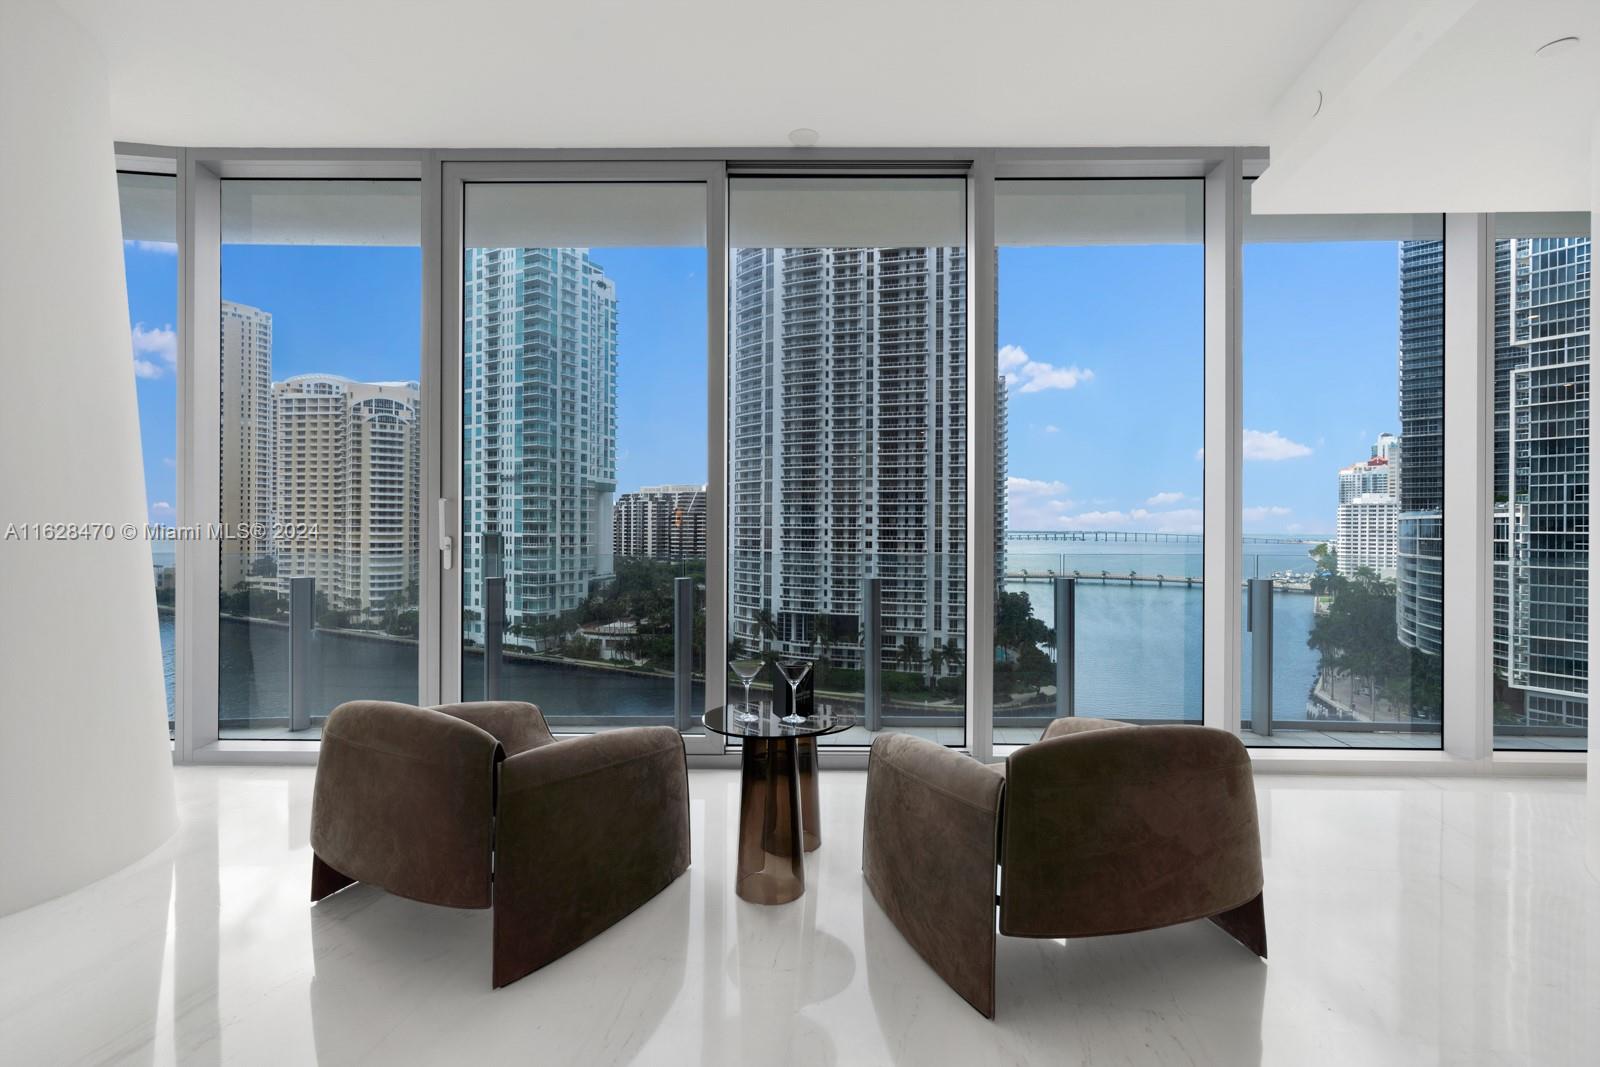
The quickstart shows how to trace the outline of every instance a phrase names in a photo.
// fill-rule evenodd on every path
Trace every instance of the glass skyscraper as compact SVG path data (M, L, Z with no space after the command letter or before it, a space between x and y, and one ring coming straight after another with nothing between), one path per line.
M470 248L466 251L463 302L463 595L465 636L482 640L482 579L504 577L508 626L545 619L581 606L595 582L612 577L612 499L616 487L617 301L615 285L583 248Z
M1396 632L1401 643L1429 655L1440 656L1443 650L1443 499L1444 495L1443 430L1444 422L1443 241L1427 240L1401 243L1399 389L1403 468L1400 480L1400 503L1396 564Z
M1591 243L1586 237L1507 238L1496 242L1495 607L1496 715L1531 726L1585 727L1587 723L1587 645L1589 362Z
M1587 643L1589 344L1590 239L1575 237L1502 238L1495 243L1493 618L1496 721L1535 726L1586 727ZM1442 630L1442 329L1420 328L1426 322L1442 323L1443 246L1434 240L1404 243L1401 262L1402 511L1399 532L1398 632L1403 643L1438 655Z

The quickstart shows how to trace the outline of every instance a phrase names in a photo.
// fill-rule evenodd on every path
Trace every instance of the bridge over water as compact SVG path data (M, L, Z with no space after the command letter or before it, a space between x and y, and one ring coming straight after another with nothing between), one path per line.
M1172 533L1141 531L1069 530L1027 531L1009 529L1004 533L1007 541L1141 543L1172 543L1203 544L1203 535L1194 533ZM1252 535L1245 535L1241 540L1248 544L1314 545L1322 543L1326 538Z
M1153 585L1159 588L1170 586L1190 588L1204 586L1204 577L1189 575L1173 575L1131 572L1061 570L1051 569L1008 569L1003 579L1008 583L1051 583L1057 578L1076 578L1082 584L1119 585ZM1311 586L1309 580L1278 577L1274 587L1276 592L1311 593Z

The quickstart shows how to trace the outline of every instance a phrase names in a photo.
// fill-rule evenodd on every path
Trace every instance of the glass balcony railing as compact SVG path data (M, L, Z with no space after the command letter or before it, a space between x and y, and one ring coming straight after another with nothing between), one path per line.
M235 569L245 576L220 595L218 630L218 708L220 737L244 739L316 740L327 714L341 703L362 698L416 703L418 670L416 557L401 561L401 574L377 574L371 558L332 553L319 555L300 573L289 563L259 553L247 561L229 548L224 548L224 570Z
M787 565L775 599L741 593L736 585L730 605L729 662L758 664L751 686L751 702L764 708L783 698L780 660L801 659L813 664L808 683L817 704L857 719L857 727L824 739L823 744L865 746L881 731L912 732L947 745L964 745L966 716L965 559L953 554L861 552L845 558L825 552L806 566ZM733 574L760 569L759 553L742 559L736 552L730 568ZM743 685L731 672L725 689L729 700L743 701Z
M521 593L530 583L516 572L479 574L475 594L463 614L462 694L465 700L499 699L522 700L539 705L553 731L572 733L640 725L669 725L688 732L699 732L705 689L704 559L674 561L620 557L599 569L602 576L589 580L578 604L562 611L555 601L562 593L529 601Z
M1320 568L1313 557L1287 543L1281 551L1244 554L1242 699L1241 730L1246 744L1304 747L1440 747L1443 678L1438 657L1403 643L1395 582L1368 570L1345 576Z
M1203 593L1203 544L1199 536L1087 531L1054 535L1062 551L1050 552L1046 534L1018 534L1007 543L995 619L996 641L994 727L997 746L1035 741L1051 719L1064 716L1107 718L1144 724L1197 723L1202 719L1201 648Z

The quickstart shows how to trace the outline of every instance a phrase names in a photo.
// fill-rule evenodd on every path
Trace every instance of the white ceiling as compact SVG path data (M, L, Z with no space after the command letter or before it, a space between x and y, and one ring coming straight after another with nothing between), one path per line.
M1590 148L1600 103L1600 0L562 0L58 0L99 39L110 65L113 131L123 141L218 147L781 147L796 126L820 130L820 147L1269 145L1273 163L1254 190L1257 212L1589 210ZM1577 48L1554 58L1534 58L1538 45L1570 33L1585 38Z
M1595 193L1590 176L1591 145L1600 104L1600 0L1365 0L1283 95L1268 135L1273 164L1254 188L1255 210L1305 212L1395 211L1440 212L1589 210ZM1582 38L1578 46L1542 57L1534 55L1540 45L1570 34Z
M59 0L100 42L110 63L114 134L125 141L212 146L579 147L786 145L788 130L804 126L820 130L821 146L1208 145L1264 143L1273 105L1355 6L1355 0L562 0Z

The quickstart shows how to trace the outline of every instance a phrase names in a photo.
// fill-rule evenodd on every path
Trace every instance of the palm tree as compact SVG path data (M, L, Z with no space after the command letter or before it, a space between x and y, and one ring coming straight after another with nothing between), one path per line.
M919 638L908 634L902 641L897 654L897 664L908 671L915 670L920 667L923 661L923 655Z
M928 660L931 677L936 680L944 663L944 653L942 647L936 643L930 647L928 654Z
M952 673L960 673L964 668L964 651L954 637L944 640L943 652L944 658Z

